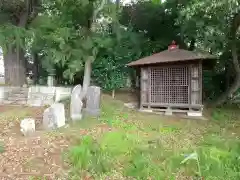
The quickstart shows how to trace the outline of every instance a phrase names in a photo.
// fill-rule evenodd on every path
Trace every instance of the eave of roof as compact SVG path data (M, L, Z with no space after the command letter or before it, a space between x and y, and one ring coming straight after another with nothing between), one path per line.
M198 53L193 51L189 51L182 49L180 49L176 48L178 49L167 50L151 55L130 63L126 65L131 66L137 66L155 64L164 63L177 62L184 61L201 60L212 59L216 59L216 57L212 55L203 53Z

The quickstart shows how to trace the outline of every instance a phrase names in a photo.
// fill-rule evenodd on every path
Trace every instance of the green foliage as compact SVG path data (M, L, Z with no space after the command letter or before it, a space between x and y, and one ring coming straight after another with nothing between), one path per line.
M236 0L224 1L226 0L205 0L207 1L192 0L191 2L186 4L182 7L177 20L176 23L181 26L182 35L187 43L188 42L193 40L195 41L194 46L197 49L204 50L217 55L219 58L216 65L211 73L204 74L205 79L204 79L207 98L213 100L217 98L221 93L226 91L232 83L236 73L234 70L231 52L232 40L233 36L233 30L238 23L233 23L233 18L240 10L239 6L239 2ZM236 37L236 42L239 43L239 39ZM239 38L239 33L235 36ZM210 77L212 80L208 81Z
M1 5L0 22L2 21L0 29L0 45L6 50L9 45L20 47L28 53L37 54L39 60L40 66L45 71L40 71L43 78L54 69L57 71L57 75L60 83L66 82L71 83L75 80L79 82L83 73L84 62L88 59L94 60L92 75L94 82L107 90L112 90L125 87L128 76L134 76L134 70L124 66L130 62L159 51L165 50L172 40L176 40L180 47L186 49L203 50L219 56L213 71L204 71L204 98L207 100L214 100L231 85L235 77L235 72L232 63L230 41L232 37L231 33L232 19L235 14L239 12L239 2L235 0L224 1L210 0L203 1L197 0L170 0L163 2L157 0L153 1L140 1L124 6L119 7L114 3L106 1L103 8L98 12L97 17L101 17L101 21L93 21L94 16L98 8L102 2L101 0L65 0L35 1L28 18L28 22L25 28L21 28L14 24L13 19L14 12L19 12L18 16L26 10L25 4L19 0L8 2L4 0ZM239 44L239 32L237 39ZM34 13L42 11L37 14ZM19 20L20 16L16 18Z
M98 174L105 173L110 171L112 166L111 167L110 160L108 154L100 149L98 145L90 136L87 136L82 139L80 144L77 146L71 148L68 156L71 164L73 168L71 173L76 176L77 174L80 175L84 170L90 172L94 174Z
M236 105L232 104L228 104L230 105L225 105L225 106L213 109L212 114L211 112L211 116L214 120L219 121L225 122L229 123L237 119L239 115L239 106L235 104Z
M91 58L94 61L96 57L100 48L106 49L111 46L111 40L106 32L97 31L97 29L93 31L94 28L90 28L95 25L91 21L93 14L94 10L94 3L97 3L97 1L87 1L89 0L81 1L66 0L54 2L54 0L46 3L46 10L45 14L41 15L33 22L32 27L34 27L36 36L32 45L32 49L38 53L42 60L42 65L47 71L51 71L51 69L61 69L65 72L62 73L63 77L68 79L72 81L75 75L83 71L84 63L87 59ZM49 15L48 11L54 14Z
M161 169L159 169L158 165L154 163L148 153L142 151L139 147L141 141L132 134L128 134L124 131L120 131L116 132L110 132L103 135L98 141L94 141L91 137L88 136L83 138L78 146L71 148L69 155L69 160L73 166L72 173L76 175L77 174L84 170L90 172L96 176L96 178L104 174L111 172L115 168L119 168L118 165L122 164L124 168L123 171L124 176L134 177L138 179L145 179L149 177L161 177L163 173Z
M97 57L93 65L93 78L102 88L106 90L111 90L126 87L127 78L129 77L132 70L127 67L126 68L126 64L130 62L139 58L141 53L139 44L141 44L140 40L140 36L128 30L121 30L119 36L120 36L118 40L112 36L113 47L110 48L104 51L103 48Z
M14 26L10 24L5 24L1 26L0 27L0 43L1 47L5 50L8 50L8 48L13 47L13 48L17 46L23 49L26 49L26 40L32 36L32 35L31 31L27 31L26 29L20 27Z
M198 151L194 153L194 158L192 153L183 160L185 163L188 161L194 160L197 164L195 171L196 172L201 172L197 174L202 178L206 179L212 179L216 178L221 179L236 179L236 180L240 178L239 169L240 165L239 160L239 150L240 146L238 141L229 139L222 139L221 137L217 136L209 136L211 137L206 137L203 146L197 150ZM191 162L186 166L188 167L192 166L193 167Z
M100 139L100 144L102 149L107 151L114 156L121 156L121 155L125 156L132 152L132 151L134 148L134 144L136 140L132 135L128 134L127 135L125 131L119 132L112 132L105 134L101 140Z
M143 153L141 150L137 149L131 154L129 161L124 170L124 174L128 177L133 177L137 179L146 179L150 177L160 179L164 178L164 174L163 170L159 167L157 163L154 163L154 162L150 154L146 153L147 152Z
M201 169L200 165L200 161L198 155L198 154L199 153L195 152L193 153L192 153L186 156L185 159L184 158L181 162L181 164L184 164L191 160L195 160L197 165L197 169L198 169L196 172L196 173L198 177L202 177Z
M169 120L159 119L159 115L151 115L137 112L129 111L123 108L121 102L115 101L110 97L104 96L102 111L99 123L104 123L104 129L108 123L111 132L101 131L101 134L94 128L93 132L89 129L91 136L83 137L77 145L70 149L69 158L72 169L71 178L82 179L78 176L87 172L92 175L94 179L103 179L116 177L118 179L132 179L169 179L192 178L199 179L203 178L208 180L217 179L231 179L235 180L239 179L239 152L240 144L238 134L232 134L232 128L237 127L238 121L233 121L233 118L229 117L231 121L231 130L227 129L226 125L221 127L222 123L207 121L203 123L190 120L173 121L169 122ZM149 128L150 125L156 129ZM228 118L221 121L228 121ZM88 119L85 119L86 123L88 123ZM102 160L101 164L98 160ZM204 127L203 131L200 130Z

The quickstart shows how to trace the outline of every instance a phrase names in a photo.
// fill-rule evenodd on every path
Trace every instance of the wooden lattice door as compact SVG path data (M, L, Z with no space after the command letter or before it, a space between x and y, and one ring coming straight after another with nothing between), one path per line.
M149 72L150 78L150 95L149 99L151 104L165 105L178 104L188 104L189 102L189 78L188 73L189 71L188 66L168 66L164 67L155 67L151 68Z

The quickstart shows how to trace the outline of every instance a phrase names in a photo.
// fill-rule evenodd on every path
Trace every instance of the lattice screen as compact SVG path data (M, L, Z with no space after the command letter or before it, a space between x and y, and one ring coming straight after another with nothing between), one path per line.
M185 66L173 67L169 66L171 67L157 67L151 68L150 73L151 98L151 103L168 104L188 104L189 90L188 69L189 68Z

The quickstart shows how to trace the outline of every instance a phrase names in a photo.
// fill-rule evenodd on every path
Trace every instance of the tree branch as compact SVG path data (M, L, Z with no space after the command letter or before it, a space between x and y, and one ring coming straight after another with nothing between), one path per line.
M93 22L95 22L98 14L104 7L105 3L106 0L102 0L100 5L93 13Z
M232 49L232 53L233 63L237 74L238 72L240 75L240 68L238 59L237 48L237 40L236 35L238 30L240 26L240 12L238 12L234 17L232 25L232 31L231 29L232 39L232 47L231 45Z
M25 9L24 7L21 13L20 13L18 25L20 27L25 27L27 25L28 17L30 12L30 8L31 0L24 0L25 5Z

